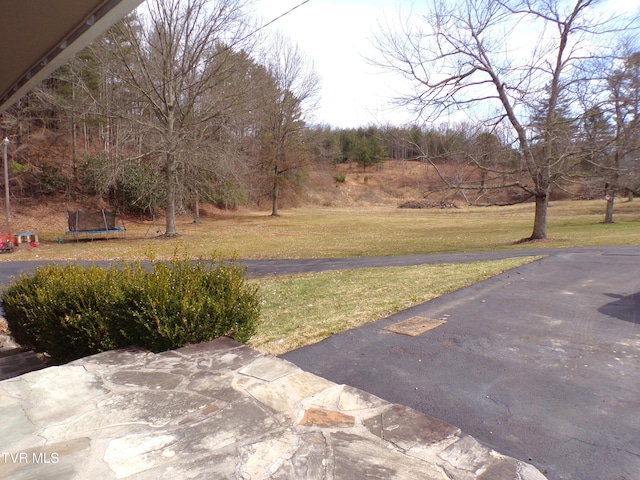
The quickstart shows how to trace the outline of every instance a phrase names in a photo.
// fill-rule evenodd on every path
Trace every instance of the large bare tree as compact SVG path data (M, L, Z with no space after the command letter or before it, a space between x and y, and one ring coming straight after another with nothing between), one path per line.
M185 192L190 172L202 172L202 168L193 168L195 162L202 162L202 156L212 155L209 148L204 148L202 140L213 137L244 91L231 85L236 77L236 70L242 66L237 57L237 53L251 28L247 21L247 0L153 0L148 3L148 14L139 16L139 21L122 22L119 29L112 30L113 45L117 59L112 75L125 85L134 99L128 107L131 119L144 127L145 156L161 158L166 195L165 207L166 217L165 236L176 236L176 208L181 192Z
M260 134L262 147L260 164L268 180L273 216L278 216L278 202L283 181L287 178L291 181L293 173L298 171L304 164L303 160L308 146L304 136L309 133L306 127L306 120L316 106L319 92L319 80L312 64L299 48L281 35L276 35L266 55L265 66L272 80L271 85L264 85L262 113L263 117Z
M622 61L620 67L611 72L607 79L607 88L608 98L604 106L609 106L609 112L614 124L613 131L605 151L605 167L607 174L604 178L607 180L606 189L607 206L605 216L605 223L613 223L613 212L616 193L628 193L631 199L638 192L640 167L640 52L633 52Z
M413 106L423 118L432 118L464 110L483 123L488 130L507 124L513 136L513 144L519 153L528 181L518 184L535 198L535 215L533 231L529 239L544 239L547 235L547 208L551 190L579 164L575 150L567 136L574 112L564 110L580 85L591 81L598 72L588 67L592 57L608 55L607 42L617 30L631 26L621 18L605 17L604 2L595 0L431 0L424 16L413 12L398 26L390 27L375 41L382 58L375 63L402 75L411 81L413 89L400 99L404 104Z

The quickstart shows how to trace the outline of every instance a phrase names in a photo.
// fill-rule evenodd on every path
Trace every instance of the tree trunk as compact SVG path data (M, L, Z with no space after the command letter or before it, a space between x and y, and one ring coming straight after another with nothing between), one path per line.
M173 237L177 236L176 219L176 198L177 176L177 167L173 153L166 153L166 174L167 184L166 215L166 220L165 237Z
M609 224L615 223L613 219L614 210L615 192L606 193L605 198L607 202L606 205L605 216L604 223Z
M76 98L75 89L76 88L72 87L72 101L71 120L72 142L72 170L73 180L76 184L78 180L78 176L77 169L78 171L77 160L77 133L76 110L75 102Z
M279 184L279 178L277 172L277 166L275 171L274 176L272 188L272 211L271 216L279 216L278 209Z
M176 154L174 149L175 115L174 109L175 107L175 95L172 86L172 77L168 81L169 86L166 127L166 165L165 163L167 186L166 224L165 237L173 237L178 236L176 225L176 203L178 179L178 168Z
M170 237L177 236L176 220L175 197L176 199L175 188L175 183L172 182L168 189L167 196L166 213L165 236Z
M202 223L201 222L199 210L199 196L197 195L195 196L194 205L194 218L193 223L198 224Z
M534 227L532 235L529 238L529 240L547 239L547 228L546 230L547 223L548 195L545 191L544 193L537 193L535 199L535 210Z

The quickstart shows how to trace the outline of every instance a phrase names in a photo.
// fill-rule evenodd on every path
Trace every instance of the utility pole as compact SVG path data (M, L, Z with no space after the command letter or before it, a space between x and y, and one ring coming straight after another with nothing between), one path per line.
M10 208L9 185L8 160L7 152L10 141L6 136L3 141L4 148L3 151L4 180L5 188L5 202L6 210L7 234L11 234L10 219Z

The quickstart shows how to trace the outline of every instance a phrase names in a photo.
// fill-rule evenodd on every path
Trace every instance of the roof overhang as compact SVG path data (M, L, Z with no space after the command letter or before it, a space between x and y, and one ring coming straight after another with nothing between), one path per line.
M23 95L43 80L55 70L64 64L140 4L144 0L0 0L0 113L4 112Z

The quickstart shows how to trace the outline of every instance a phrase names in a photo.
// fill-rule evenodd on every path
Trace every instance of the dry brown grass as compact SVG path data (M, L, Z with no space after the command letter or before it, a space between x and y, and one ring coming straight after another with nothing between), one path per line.
M187 217L178 218L178 230L182 235L174 240L158 236L155 230L164 228L162 223L154 224L149 221L127 221L127 239L86 242L65 241L58 245L57 238L64 235L64 229L49 231L28 227L39 234L42 244L34 249L24 245L11 254L0 255L0 261L23 260L98 260L145 259L150 252L158 258L170 258L176 251L196 257L210 257L214 252L227 256L237 254L239 258L320 258L399 255L515 249L526 249L532 245L516 243L531 233L533 214L532 203L508 207L468 207L444 210L419 210L399 209L393 206L358 206L335 208L308 207L281 211L283 216L274 218L261 211L218 212L205 217L202 224L196 225ZM563 247L589 245L615 245L640 244L640 202L620 203L616 215L616 225L602 225L604 201L552 202L549 212L549 240L535 247ZM52 207L49 215L63 217L64 213Z
M527 248L528 244L516 245L517 241L530 235L533 221L533 204L529 203L505 207L470 207L458 202L464 208L444 210L409 210L396 208L401 202L422 198L424 185L433 179L433 166L417 162L396 162L363 172L358 166L339 165L338 169L346 174L346 182L335 182L336 170L327 166L311 171L301 207L292 209L282 208L282 217L272 218L267 210L239 209L233 212L203 207L203 223L196 226L188 216L178 218L179 239L166 239L158 235L164 230L163 218L155 222L126 217L127 239L76 243L67 239L60 245L57 238L65 238L67 210L105 207L98 199L83 205L55 201L14 204L11 222L12 231L35 231L40 235L41 245L35 248L24 246L11 255L0 256L0 261L53 259L58 260L110 260L144 258L151 252L159 258L170 258L176 250L195 256L209 257L214 251L228 257L236 253L241 258L293 258L375 256ZM616 207L616 225L603 225L604 200L552 202L549 211L549 239L542 247L640 243L640 202L619 202ZM429 202L439 201L438 196L429 196ZM0 215L0 230L5 223Z

